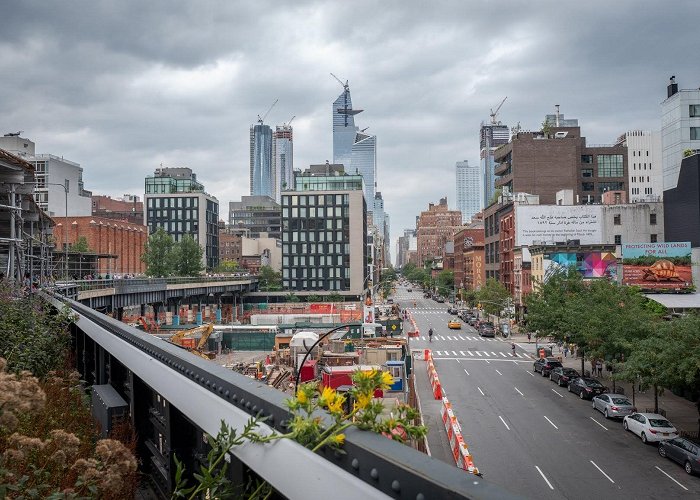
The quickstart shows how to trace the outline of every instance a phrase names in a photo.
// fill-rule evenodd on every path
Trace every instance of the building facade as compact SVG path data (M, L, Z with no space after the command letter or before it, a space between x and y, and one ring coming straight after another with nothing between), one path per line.
M282 276L284 289L298 292L338 292L347 295L360 296L366 287L367 245L367 209L363 191L363 179L361 175L344 175L341 165L313 165L307 171L295 173L295 190L282 193Z
M126 220L133 224L142 225L144 220L143 207L143 203L138 196L125 194L122 198L113 199L109 196L99 195L92 195L92 215L102 217L118 220Z
M250 238L255 238L259 237L261 233L265 233L274 238L281 239L281 207L275 200L267 196L243 196L239 202L229 202L229 225L235 228ZM293 186L293 179L290 183L290 187Z
M484 252L484 230L483 221L476 221L469 224L455 233L454 238L454 278L455 288L459 290L472 291L478 290L485 283Z
M274 162L273 181L275 192L274 200L279 204L281 197L281 192L292 187L293 183L293 128L288 123L281 126L276 126L276 130L273 134L273 144L272 155Z
M469 166L468 161L466 160L460 162L456 162L456 184L457 208L462 214L462 222L466 223L470 222L473 216L482 210L484 205L483 196L484 192L482 186L483 176L480 175L479 168L475 166Z
M672 77L667 89L667 97L662 103L662 151L663 173L663 191L677 187L681 164L685 150L700 150L700 89L679 89L674 77Z
M495 174L496 162L494 155L495 150L502 145L508 143L510 137L510 133L507 126L499 123L493 124L486 124L482 123L480 130L480 170L482 178L481 184L482 192L479 210L483 209L490 201L496 189L496 178Z
M250 195L255 196L267 196L274 199L276 194L274 174L274 170L272 150L273 135L270 126L264 124L261 122L250 127Z
M376 166L377 160L376 154L377 142L376 136L372 136L358 131L355 138L352 148L351 161L350 168L346 167L346 171L353 174L359 173L364 178L364 192L365 198L368 204L368 209L373 209L372 203L373 202L377 187L377 170Z
M661 132L655 131L632 130L621 136L618 141L627 148L628 160L628 175L629 197L630 202L645 201L661 201L663 197L662 148L661 139Z
M442 256L445 243L452 240L455 233L462 226L462 218L461 213L457 210L450 210L447 202L447 198L442 198L437 205L430 203L427 211L422 211L418 219L416 232L417 238L417 243L418 261L422 263L429 259L434 259Z
M145 178L144 223L152 235L160 226L178 242L188 233L204 250L202 263L205 268L212 269L218 265L219 253L219 207L218 200L204 191L204 186L197 181L196 175L188 168L157 168L153 175Z
M693 248L700 247L700 153L695 153L682 159L677 186L665 191L663 204L664 208L665 241L670 242L690 241Z

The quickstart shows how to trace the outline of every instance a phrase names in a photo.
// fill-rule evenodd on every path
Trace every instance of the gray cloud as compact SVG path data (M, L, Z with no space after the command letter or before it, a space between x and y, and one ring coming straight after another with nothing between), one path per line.
M392 219L392 234L396 238L430 202L446 194L454 204L454 163L462 159L478 162L478 127L505 95L509 96L499 116L505 124L536 128L558 103L567 117L578 117L585 135L593 143L611 142L628 128L660 129L659 103L664 97L668 75L675 74L682 88L700 87L700 70L694 62L698 49L695 23L700 7L695 1L652 2L616 1L562 2L366 1L344 2L204 2L123 0L55 2L4 2L0 52L1 89L0 122L3 131L22 130L37 143L39 151L62 155L84 165L86 186L95 192L114 195L143 192L143 178L159 165L189 165L223 205L248 193L248 127L277 98L281 99L266 121L272 124L286 122L294 115L296 167L331 159L331 104L342 88L328 75L331 71L350 82L355 106L366 110L356 120L378 136L379 186Z

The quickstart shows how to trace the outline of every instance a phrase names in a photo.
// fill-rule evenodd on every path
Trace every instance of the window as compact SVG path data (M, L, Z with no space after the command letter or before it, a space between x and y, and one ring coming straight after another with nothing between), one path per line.
M700 104L692 104L690 105L689 106L689 117L700 117Z
M622 243L622 239L621 235L614 235L614 241L615 245L621 245Z
M593 156L591 155L581 155L581 163L590 164L594 163L593 162Z
M690 140L700 140L700 127L690 127Z
M591 168L585 168L581 170L581 173L582 177L587 178L593 177L593 169Z
M649 221L650 225L656 225L657 223L657 215L653 213L649 215L651 216L650 217Z
M594 183L590 182L584 182L580 185L582 186L582 191L586 192L587 191L594 191Z
M650 242L654 243L657 242L657 234L651 234L650 237Z
M621 215L617 214L619 215L614 215L614 225L621 225Z
M598 177L622 177L624 173L623 162L623 155L597 155L598 167Z

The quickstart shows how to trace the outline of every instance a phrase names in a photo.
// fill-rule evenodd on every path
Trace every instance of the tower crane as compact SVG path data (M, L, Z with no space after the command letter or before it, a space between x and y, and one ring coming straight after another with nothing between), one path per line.
M296 115L295 115L285 124L284 125L288 127L291 126L292 121L295 119Z
M497 122L496 118L499 111L507 98L507 95L500 103L496 109L495 112L492 107L490 115L491 119L491 124L494 125L500 124L500 122Z
M340 83L346 91L349 89L349 83L347 79L345 82L344 84L341 79L338 78L335 74L331 73L330 74L331 76Z
M277 103L279 100L280 99L276 99L272 104L265 114L261 117L262 116L258 115L258 123L262 125L264 121L267 116Z

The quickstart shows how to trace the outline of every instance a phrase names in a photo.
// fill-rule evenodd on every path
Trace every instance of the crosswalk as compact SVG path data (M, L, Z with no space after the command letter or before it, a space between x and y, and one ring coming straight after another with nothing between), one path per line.
M433 350L432 353L434 358L449 357L455 357L460 356L464 358L470 357L477 358L500 359L512 359L516 358L521 359L530 359L526 354L516 353L515 354L508 352L507 353L481 350L468 350Z
M432 337L436 340L440 340L445 341L445 340L454 341L463 341L470 340L474 341L495 342L503 342L499 339L493 338L485 338L477 336L455 335L437 335L437 334ZM425 336L418 337L422 340L430 340Z

